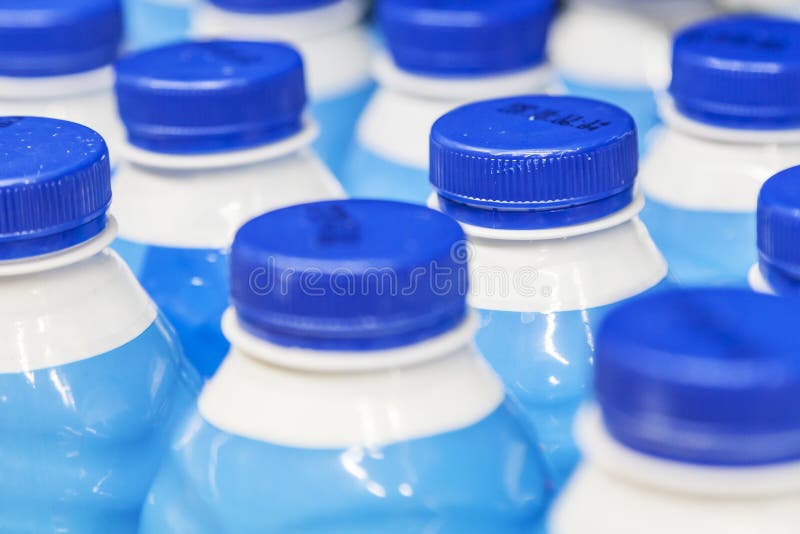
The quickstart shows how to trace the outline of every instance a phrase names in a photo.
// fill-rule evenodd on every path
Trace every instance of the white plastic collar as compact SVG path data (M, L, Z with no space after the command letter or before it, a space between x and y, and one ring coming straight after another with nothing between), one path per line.
M718 497L746 497L777 494L800 491L800 462L791 462L767 466L745 467L724 467L704 466L675 462L646 455L628 448L616 441L605 429L600 411L596 404L582 408L576 419L576 439L588 462L592 462L611 474L622 477L637 483L660 489L679 493Z
M363 353L347 351L316 351L305 349L285 347L268 342L249 333L240 326L235 310L230 306L222 317L222 331L231 344L249 356L282 367L318 372L359 372L414 365L451 354L458 349L470 344L477 328L477 318L473 312L455 329L428 340L408 346L370 352L369 357L365 357Z
M641 193L637 192L629 205L618 211L599 219L580 224L553 228L528 230L506 229L495 229L471 225L459 221L463 229L469 236L490 239L517 241L536 241L572 237L600 231L617 226L632 219L643 209L645 201ZM437 193L432 193L428 200L428 207L440 211Z
M380 84L404 93L448 101L477 100L521 93L528 93L538 90L543 92L553 88L553 71L549 65L539 65L528 69L507 73L476 77L439 77L419 75L404 71L397 67L387 52L378 52L373 62L373 75Z
M111 89L114 82L114 76L113 67L107 66L93 70L76 74L57 76L33 77L18 77L0 76L0 98L11 100L26 100L45 99L97 92Z
M750 267L748 274L748 281L751 289L759 293L770 295L776 295L775 292L761 273L758 263L757 263Z
M800 128L791 129L761 130L728 128L702 123L683 114L676 108L673 98L668 93L660 93L657 99L660 114L663 120L667 125L692 136L727 143L750 144L800 144Z
M342 0L332 4L311 9L282 13L247 13L225 10L206 2L200 8L195 18L194 35L201 37L212 37L221 34L229 34L233 31L243 36L268 35L277 40L294 40L312 37L317 37L337 32L354 25L361 19L366 11L367 5L364 0Z
M0 261L0 277L25 275L59 268L68 265L73 264L95 255L109 246L117 236L118 226L113 216L108 215L106 227L102 232L85 242L76 245L70 248L39 256L4 261Z
M199 169L208 170L249 164L278 158L292 153L312 144L319 134L319 126L310 118L304 118L302 130L295 135L277 142L273 142L247 149L227 151L219 153L182 155L159 153L143 149L126 142L122 146L120 150L124 159L133 163L147 167L174 170L194 170Z

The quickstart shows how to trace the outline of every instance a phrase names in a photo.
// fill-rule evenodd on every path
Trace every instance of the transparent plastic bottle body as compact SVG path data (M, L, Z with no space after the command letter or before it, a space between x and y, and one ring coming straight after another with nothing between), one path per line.
M124 0L126 20L126 37L128 46L134 50L156 46L186 38L189 32L192 14L200 0Z
M356 446L345 449L303 449L280 446L226 433L205 421L197 413L190 419L155 483L143 515L142 533L173 531L199 533L279 531L372 533L377 532L529 532L538 525L544 508L543 489L545 482L536 452L522 425L512 417L509 407L504 405L475 425L438 436L417 439L375 448Z
M478 310L481 319L476 339L479 350L501 378L511 398L517 403L537 433L540 448L556 488L560 489L568 479L579 459L579 452L573 436L573 422L580 404L593 396L595 340L598 330L606 315L626 300L674 286L664 258L654 244L646 228L636 216L643 200L639 198L616 214L599 221L553 229L512 231L470 227L471 305Z
M223 249L198 249L155 246L118 239L114 244L115 249L131 267L138 280L168 318L182 344L185 354L192 355L191 361L198 372L203 376L211 376L230 347L219 327L219 320L228 305L229 284L228 261L228 251Z
M755 213L711 211L686 209L649 199L641 215L655 241L668 261L672 277L677 284L688 286L711 285L746 287L748 268L758 259L755 248L756 226Z
M542 462L533 430L505 394L503 386L472 344L475 322L469 319L435 338L383 351L330 351L274 345L248 333L229 310L222 323L233 347L215 376L207 382L199 398L196 411L175 436L173 450L161 468L143 512L142 532L221 532L295 531L325 533L342 532L535 532L540 529L551 497L549 477Z
M5 483L0 491L0 528L5 531L136 532L143 500L169 445L170 435L195 400L199 381L183 359L178 340L117 255L105 251L61 268L0 279L0 293L12 306L13 319L4 323L7 359L0 374L0 427L3 431L0 476Z
M517 401L536 431L542 453L556 487L561 487L568 479L580 459L580 454L573 436L574 421L580 405L592 396L594 342L599 326L606 315L620 302L581 310L555 311L548 313L480 310L481 325L476 337L478 347L501 378L508 389L511 397ZM662 290L672 286L672 282L665 279L647 292Z
M424 204L430 195L431 190L427 171L420 168L400 164L381 156L362 144L356 143L349 151L341 179L345 189L350 196L357 198L383 198L420 204Z
M314 118L319 122L321 129L319 136L314 144L315 149L325 163L333 170L337 172L343 168L348 150L355 131L358 117L366 105L375 88L373 81L366 81L352 88L346 92L317 98L311 104L311 112Z

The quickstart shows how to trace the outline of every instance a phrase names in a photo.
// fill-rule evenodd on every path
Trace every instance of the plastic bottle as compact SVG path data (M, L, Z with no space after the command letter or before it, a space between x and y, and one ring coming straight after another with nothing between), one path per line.
M615 106L590 99L533 95L473 103L446 114L434 124L431 136L431 182L437 194L430 203L460 221L471 241L472 271L471 304L480 311L481 325L476 338L479 348L537 428L541 448L558 485L567 479L579 457L570 430L579 404L590 395L595 334L598 322L614 304L664 283L668 267L637 216L644 201L635 191L638 155L635 125L630 115Z
M800 163L800 23L755 15L742 15L718 18L687 28L678 35L674 47L672 84L661 108L666 127L654 141L651 152L643 163L641 181L648 202L642 216L655 241L667 258L671 272L679 283L687 285L735 285L745 287L747 270L755 261L755 210L759 189L768 178L781 170Z
M120 238L114 245L179 333L188 358L203 376L211 376L229 347L219 328L220 317L228 304L228 248L238 227L251 217L266 210L310 200L338 197L343 194L337 181L309 147L318 131L312 121L303 118L305 95L301 57L293 49L281 44L214 41L178 43L129 56L118 63L116 86L121 116L129 132L125 158L114 180L116 198L113 209L120 222Z
M227 311L222 325L233 347L219 370L202 391L196 415L189 420L151 490L143 516L143 532L346 532L350 533L461 532L533 532L540 523L549 492L534 438L505 397L502 385L473 346L475 320L468 315L465 299L468 285L463 233L456 222L425 207L385 201L350 200L303 204L268 213L245 224L234 241L231 259L232 308Z
M585 459L553 508L550 534L686 534L727 533L790 534L796 532L800 517L800 368L796 300L770 297L740 289L691 289L654 295L631 302L610 314L597 339L596 384L597 405L582 411L576 428Z
M189 31L192 15L200 1L196 0L124 0L126 15L126 40L129 47L134 50L167 44L186 38Z
M669 79L669 52L672 32L684 25L711 15L713 11L709 0L568 0L566 9L553 27L549 49L552 61L568 93L610 102L622 107L634 117L640 133L640 145L643 151L647 148L648 133L660 122L653 87L662 85L663 78Z
M28 115L52 117L84 124L98 131L106 140L116 162L116 146L123 136L115 106L113 92L113 63L117 58L122 42L122 10L119 0L5 0L0 5L0 116L24 116Z
M784 171L769 179L763 186L759 195L757 213L757 237L759 261L751 267L748 277L751 288L763 293L791 296L800 296L800 248L797 244L800 240L800 167L794 167Z
M379 87L360 120L356 139L341 177L347 192L354 196L388 198L424 204L430 192L428 181L428 140L431 126L438 117L458 106L471 101L526 92L544 92L552 87L552 74L544 61L547 32L554 11L553 0L482 0L466 3L417 0L386 0L378 4L379 24L386 38L388 53L377 58L374 71Z
M321 134L314 147L331 169L338 172L353 134L358 116L374 90L369 70L371 42L368 32L360 23L365 15L367 4L364 0L212 0L200 6L195 21L195 32L201 36L266 41L276 40L289 43L300 51L306 64L312 112L321 125Z
M121 259L108 247L117 232L114 219L105 215L111 196L109 157L101 135L75 123L43 118L0 117L0 151L3 155L0 185L0 364L0 529L4 532L136 532L140 510L178 416L192 405L198 381L184 364L174 333L157 314L157 309Z

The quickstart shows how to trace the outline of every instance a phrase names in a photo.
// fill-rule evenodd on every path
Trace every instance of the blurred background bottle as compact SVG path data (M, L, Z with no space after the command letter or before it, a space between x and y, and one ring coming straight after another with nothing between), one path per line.
M711 19L686 28L679 33L674 44L672 79L668 94L664 94L659 106L666 125L653 140L651 150L642 164L641 183L648 202L641 217L668 261L676 282L686 285L747 285L746 272L757 259L753 245L756 238L756 204L760 186L775 173L800 163L800 22L757 15L737 15Z
M800 296L800 167L793 167L777 174L765 183L759 194L757 212L757 230L758 262L751 267L749 274L749 281L752 288L764 293L786 296Z
M119 0L78 0L66 2L62 0L9 0L0 3L0 116L42 116L62 119L86 125L97 131L105 138L115 164L118 146L124 135L117 116L113 93L113 65L122 47L123 29L122 7Z
M116 176L114 212L120 222L120 237L114 245L179 333L188 358L205 378L212 375L229 347L219 328L221 316L228 304L228 249L238 227L251 217L266 210L299 202L343 196L339 184L310 147L318 127L305 114L306 98L301 55L286 45L254 42L210 41L178 43L128 56L117 65L117 93L121 115L128 132L125 159Z
M644 152L648 144L648 134L659 122L654 90L660 88L669 78L670 45L672 33L686 24L711 15L714 8L708 0L570 0L564 3L566 7L554 25L549 46L551 60L568 94L588 97L610 102L622 107L634 117L640 134L640 147Z
M596 369L596 405L588 407L579 415L577 437L586 458L554 507L549 529L552 534L612 533L617 534L655 534L725 532L793 533L800 518L800 372L797 358L800 336L796 325L797 299L778 299L746 290L724 289L692 289L647 296L625 304L608 316L597 338Z
M378 20L387 51L376 57L374 71L379 87L360 119L354 142L340 176L347 192L352 196L384 198L424 203L431 192L428 183L428 139L431 126L442 114L469 101L521 93L545 92L552 89L552 77L545 58L547 31L554 13L553 0L484 0L466 3L419 0L384 0L378 3Z
M136 50L157 46L185 39L190 31L192 17L195 10L202 0L123 0L125 10L126 44L129 49Z
M276 41L289 43L301 53L306 69L312 113L321 126L321 135L314 145L317 151L333 171L338 172L355 128L356 121L374 88L369 71L370 39L366 28L363 24L368 5L365 0L210 0L199 7L194 23L194 32L198 37L224 38L241 40Z

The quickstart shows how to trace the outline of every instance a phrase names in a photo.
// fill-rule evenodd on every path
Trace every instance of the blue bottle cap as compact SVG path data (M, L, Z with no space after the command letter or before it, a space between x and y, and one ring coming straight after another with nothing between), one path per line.
M301 130L306 98L302 59L295 50L283 44L215 40L211 41L177 43L149 50L123 58L117 65L116 89L120 114L132 145L154 152L184 154L210 153L248 148L286 138Z
M727 289L693 289L667 291L633 299L610 313L598 334L596 360L596 395L608 431L619 442L632 449L650 455L680 462L715 465L757 465L800 459L800 331L797 327L798 299L782 299L745 290Z
M445 114L433 125L430 143L430 180L439 197L440 208L462 222L483 227L513 229L535 229L565 226L597 219L621 209L633 201L633 188L638 167L637 135L634 120L623 110L610 104L583 98L534 95L499 99L470 104Z
M31 117L0 117L0 151L4 163L0 169L0 260L10 260L41 255L68 248L86 241L100 233L106 227L106 214L111 198L109 157L105 141L98 133L86 127L70 122L52 119Z
M682 114L701 122L724 127L750 129L776 129L800 127L800 22L760 15L740 15L713 19L684 29L676 38L673 55L673 79L669 90L677 108Z
M378 5L378 17L390 52L400 69L425 75L452 76L471 76L530 68L544 61L548 29L555 13L554 0L474 0L467 2L460 0L382 0Z
M758 199L757 218L757 239L762 273L766 275L771 283L792 287L800 285L800 166L785 170L771 178L763 185Z
M326 350L376 350L408 345L433 337L455 327L466 317L465 298L468 288L464 235L458 224L445 215L421 206L379 200L338 200L293 206L268 213L248 222L237 233L231 252L231 281L232 301L241 326L252 334L276 344Z
M224 10L235 11L247 13L281 13L301 11L315 9L340 2L342 0L209 0L215 5Z
M119 0L4 0L0 5L0 76L35 77L75 74L109 65L115 61L121 45L123 35L122 10Z

